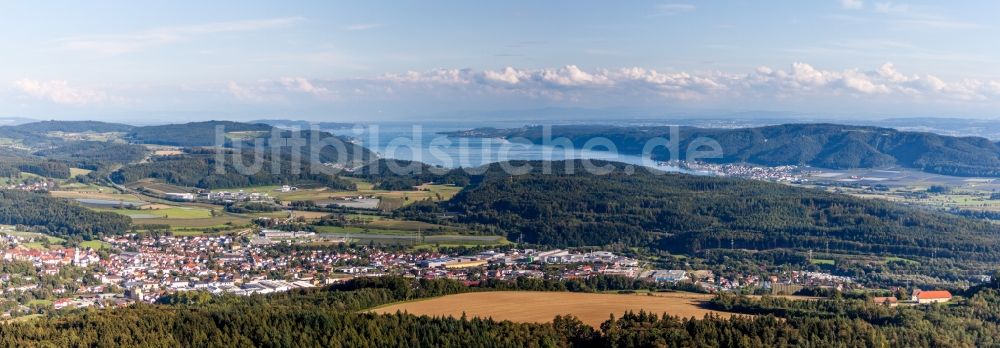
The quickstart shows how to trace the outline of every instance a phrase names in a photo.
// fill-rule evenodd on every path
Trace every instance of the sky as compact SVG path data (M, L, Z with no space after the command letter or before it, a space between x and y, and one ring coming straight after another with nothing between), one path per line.
M355 121L487 118L520 110L598 110L609 117L721 116L749 112L848 118L929 117L1000 118L1000 45L994 44L1000 35L995 19L1000 1L872 1L868 0L754 1L395 1L280 1L0 1L0 116L42 119L94 119L148 123L183 120L284 118L323 121Z

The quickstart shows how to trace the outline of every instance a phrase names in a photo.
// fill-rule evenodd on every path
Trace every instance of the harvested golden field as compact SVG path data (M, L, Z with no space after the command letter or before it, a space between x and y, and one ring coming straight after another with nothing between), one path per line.
M702 308L701 304L712 298L712 295L679 292L657 293L652 296L641 294L611 294L555 292L509 291L459 293L458 294L423 300L394 304L373 309L377 313L394 313L398 311L419 315L460 317L464 313L469 317L491 317L496 320L508 320L516 322L549 322L557 315L573 314L586 324L596 327L608 319L610 314L621 315L625 312L644 310L651 313L701 318L710 313L725 317L733 316L732 313L714 311Z
M179 155L183 154L183 151L179 150L158 150L153 153L156 156L168 156Z

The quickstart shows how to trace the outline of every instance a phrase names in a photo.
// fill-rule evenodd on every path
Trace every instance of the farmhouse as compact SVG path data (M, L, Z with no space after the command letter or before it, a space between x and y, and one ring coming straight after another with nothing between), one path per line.
M912 300L919 304L924 304L939 303L948 302L952 298L952 294L948 291L944 290L936 291L923 291L919 289L913 291Z
M877 304L886 305L884 306L894 307L898 305L898 301L897 298L893 297L889 296L891 297L875 297L872 299L873 303Z

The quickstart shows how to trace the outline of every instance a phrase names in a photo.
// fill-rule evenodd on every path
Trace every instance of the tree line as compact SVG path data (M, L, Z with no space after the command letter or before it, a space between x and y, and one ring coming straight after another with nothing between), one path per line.
M130 217L108 212L96 212L64 200L51 197L46 194L11 190L0 190L0 224L31 226L36 231L60 237L89 240L105 235L112 235L124 233L129 228L131 221Z

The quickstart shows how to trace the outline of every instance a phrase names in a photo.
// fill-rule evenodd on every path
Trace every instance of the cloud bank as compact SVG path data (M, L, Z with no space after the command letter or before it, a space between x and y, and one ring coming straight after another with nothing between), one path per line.
M95 104L104 102L108 100L107 94L102 91L86 88L81 88L72 86L66 81L61 80L47 81L40 81L28 79L22 79L14 82L15 88L24 94L24 95L58 104L78 105Z
M947 81L930 74L903 74L891 62L874 69L823 70L806 63L795 63L786 69L760 67L748 73L708 72L665 72L638 67L615 69L586 70L574 65L545 69L520 69L512 67L496 70L445 69L397 74L388 74L372 79L348 81L313 81L312 84L334 90L351 84L378 89L390 89L397 92L404 90L441 89L481 95L499 94L541 98L579 100L601 95L628 96L675 101L682 100L710 100L724 98L765 98L777 100L791 98L879 97L905 101L957 100L962 101L1000 101L1000 82L971 79Z
M512 109L542 107L588 107L593 108L644 107L658 109L665 107L741 110L778 110L808 112L869 112L903 114L943 111L953 114L970 111L989 116L1000 104L1000 82L980 79L944 79L934 75L903 72L890 62L868 69L828 70L805 63L794 63L785 68L761 67L745 72L701 71L662 71L640 67L609 69L585 69L573 64L558 68L442 69L386 74L363 78L327 79L294 76L248 81L209 82L182 86L156 86L140 90L110 86L99 88L80 86L64 81L17 80L12 85L19 100L40 100L50 105L107 106L128 111L185 109L191 112L224 112L328 114L348 110L357 116L391 109L396 116L432 113L439 111Z

